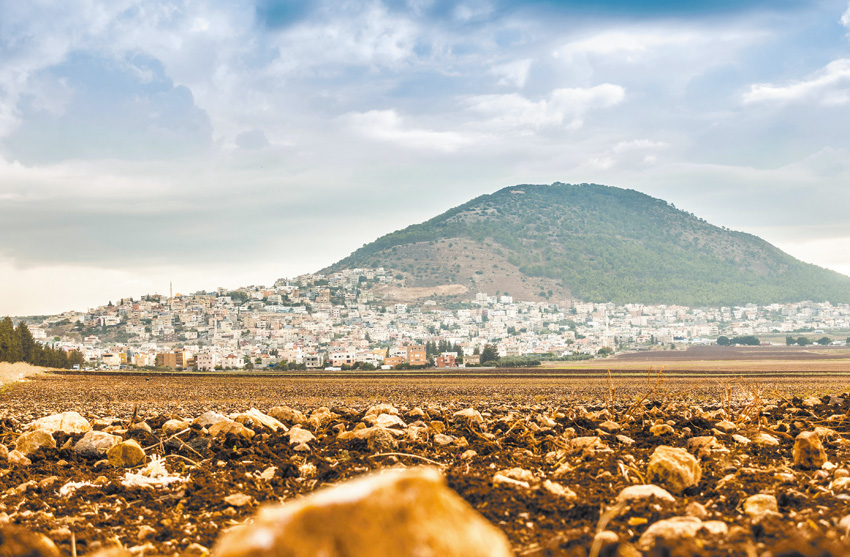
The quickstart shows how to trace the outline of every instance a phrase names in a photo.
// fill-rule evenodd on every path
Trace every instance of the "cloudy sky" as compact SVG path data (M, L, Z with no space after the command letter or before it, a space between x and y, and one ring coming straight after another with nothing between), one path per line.
M0 316L83 310L123 296L175 292L271 283L277 278L318 270L383 234L426 219L475 196L519 183L593 182L641 190L720 225L757 234L799 258L850 274L850 7L846 0L553 1L459 0L292 1L0 0Z

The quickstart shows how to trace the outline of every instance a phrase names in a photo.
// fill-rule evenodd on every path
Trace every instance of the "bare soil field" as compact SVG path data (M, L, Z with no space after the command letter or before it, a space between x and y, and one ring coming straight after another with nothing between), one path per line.
M731 380L694 377L572 376L560 375L388 376L361 378L355 376L271 377L49 374L4 387L0 400L0 442L13 450L32 421L58 412L77 411L97 430L106 431L122 440L133 439L145 450L145 461L125 468L101 455L79 449L83 433L52 432L55 446L44 446L28 453L29 463L9 460L0 465L0 519L49 537L64 555L85 555L105 546L122 545L135 555L205 555L224 528L244 522L264 503L286 501L380 468L428 464L440 468L453 490L507 534L517 555L704 555L813 556L849 554L850 500L850 398L843 396L850 376L761 376ZM653 471L652 456L662 446L681 450L699 466L700 474L683 483ZM795 459L796 437L814 431L827 462ZM201 418L209 410L230 415L225 429ZM651 483L667 491L638 495L623 489ZM278 419L286 428L266 424L251 408ZM161 457L160 472L151 471L151 461Z
M623 354L608 358L576 362L552 362L547 364L546 368L577 370L597 370L646 371L649 366L661 367L669 372L759 373L768 372L791 372L795 373L818 372L850 373L850 349L843 347L742 347L705 346L701 347L690 347L686 350L649 351Z

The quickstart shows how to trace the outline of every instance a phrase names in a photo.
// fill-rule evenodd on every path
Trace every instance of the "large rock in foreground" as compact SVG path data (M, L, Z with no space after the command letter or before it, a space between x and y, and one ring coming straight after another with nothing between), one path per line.
M687 488L698 484L701 478L701 469L697 460L684 449L661 445L657 447L651 456L648 466L647 480L660 483L676 493L681 493Z
M395 470L364 477L287 504L260 509L252 524L234 529L221 537L211 553L215 557L270 557L274 556L301 557L320 555L327 557L403 557L407 556L476 557L497 557L513 555L505 535L481 516L446 485L438 471L430 468L419 468L407 470Z

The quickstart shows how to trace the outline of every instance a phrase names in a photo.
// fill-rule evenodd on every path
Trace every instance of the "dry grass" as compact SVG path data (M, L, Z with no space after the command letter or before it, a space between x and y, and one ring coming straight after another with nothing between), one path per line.
M44 368L32 366L29 364L21 362L15 363L0 362L0 385L4 385L25 379L28 377L42 372Z

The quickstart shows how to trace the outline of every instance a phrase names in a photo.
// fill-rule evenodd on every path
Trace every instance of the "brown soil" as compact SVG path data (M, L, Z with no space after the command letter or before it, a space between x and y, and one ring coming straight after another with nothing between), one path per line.
M271 378L53 375L8 387L0 397L0 440L10 447L30 420L59 411L76 410L91 420L111 416L124 425L144 419L155 433L130 433L152 454L164 455L168 469L186 481L157 489L121 486L125 471L77 455L70 447L80 435L56 435L58 448L36 452L29 467L4 464L0 473L0 509L10 521L51 537L65 554L86 554L100 546L120 543L142 554L180 554L196 542L209 549L223 528L245 520L264 502L283 501L382 467L422 464L426 459L440 464L451 487L508 535L518 555L588 555L601 519L621 540L602 549L601 556L634 547L641 534L655 521L685 514L690 502L705 505L709 519L726 521L730 535L720 539L706 536L656 547L651 555L836 555L850 553L837 522L849 512L850 495L830 485L848 469L850 398L837 397L846 384L842 379L823 378L816 384L782 378L750 382L701 384L693 379L670 379L657 385L646 380L587 378L397 377L363 380L351 377ZM318 437L308 453L295 452L281 433L259 433L250 441L233 437L211 438L198 426L174 438L165 438L159 429L169 417L198 417L204 410L244 411L254 406L264 411L283 404L306 412L325 404L340 416L312 432ZM701 457L703 479L670 504L636 503L614 517L607 513L621 489L641 480L650 454L658 444L686 447L689 438L714 434L727 451ZM420 419L429 431L419 440L403 440L393 450L370 448L365 440L338 441L334 426L352 430L372 403L395 403L408 425ZM804 470L793 467L792 450L794 436L821 425L835 433L823 433L827 453L837 470ZM542 490L493 485L494 472L515 467L528 470L541 480L551 478L579 495L574 502ZM777 447L742 446L713 428L724 416L738 423L742 436L768 430L780 440ZM742 500L756 493L773 493L779 504L779 516L757 522L742 513ZM578 436L598 436L610 451L563 453L571 430ZM598 429L605 419L617 420L634 443L628 446ZM433 433L444 426L446 433L467 440L468 448L434 444ZM453 418L454 412L472 405L484 415L485 423L477 425ZM657 420L670 422L675 433L656 438L648 429ZM57 490L71 481L95 483L62 497ZM226 503L225 496L243 492L252 500L241 507ZM815 389L824 395L819 401L806 401L794 395ZM422 419L409 415L415 405L426 410ZM261 472L276 466L272 479L262 479ZM460 456L471 448L478 455L465 459ZM315 465L315 473L304 472L304 463Z

